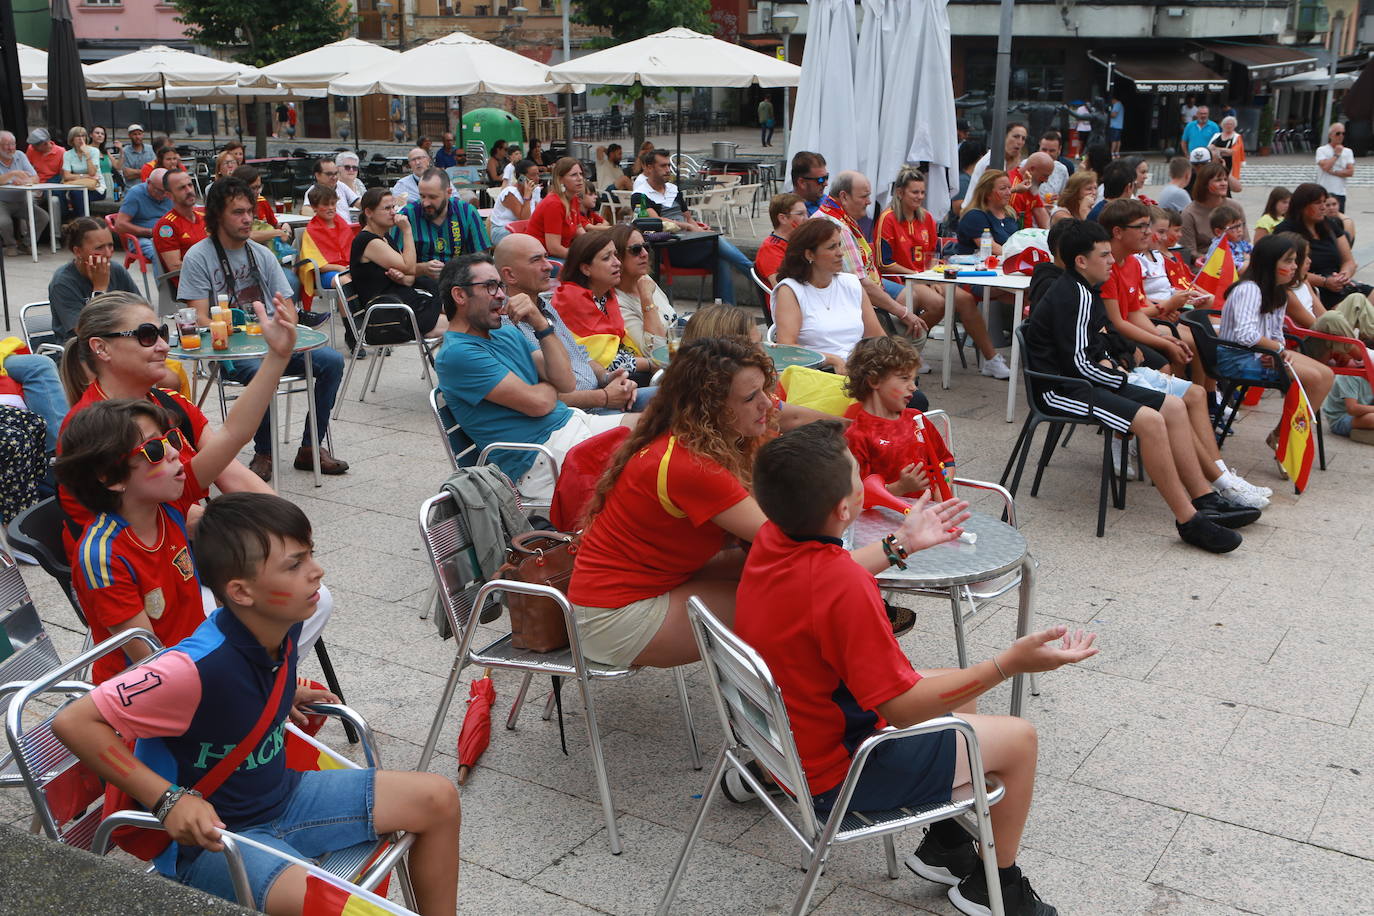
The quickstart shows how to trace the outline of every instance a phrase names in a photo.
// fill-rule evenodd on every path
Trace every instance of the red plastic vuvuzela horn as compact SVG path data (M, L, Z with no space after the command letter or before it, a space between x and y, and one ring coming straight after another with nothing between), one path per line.
M864 509L881 506L904 514L910 512L911 506L888 491L881 475L873 474L863 479L864 500L863 505Z

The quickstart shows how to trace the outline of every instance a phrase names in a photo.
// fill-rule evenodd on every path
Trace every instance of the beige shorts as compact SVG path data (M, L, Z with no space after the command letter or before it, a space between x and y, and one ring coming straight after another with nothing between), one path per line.
M666 620L670 602L669 592L658 596L639 600L619 608L602 608L574 605L581 648L584 656L599 663L627 668L650 642Z

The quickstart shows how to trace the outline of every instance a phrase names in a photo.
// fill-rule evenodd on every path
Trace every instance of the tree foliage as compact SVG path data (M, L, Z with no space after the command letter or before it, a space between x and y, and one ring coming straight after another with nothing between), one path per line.
M261 67L346 37L351 31L353 17L347 6L335 0L169 0L178 12L177 21L185 26L187 36L196 42L212 49L229 51L232 58L241 63Z
M595 39L592 46L607 47L644 37L675 27L684 27L708 34L714 31L709 15L710 5L709 0L641 0L637 2L625 2L621 0L577 0L570 17L577 22L607 29L611 34L609 39Z

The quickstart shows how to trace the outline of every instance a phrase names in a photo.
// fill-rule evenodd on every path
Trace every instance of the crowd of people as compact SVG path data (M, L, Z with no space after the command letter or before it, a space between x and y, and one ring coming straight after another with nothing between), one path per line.
M1051 627L963 671L917 671L896 641L913 617L882 600L873 575L955 537L968 505L948 493L956 457L923 416L921 345L951 302L989 378L1011 375L972 292L921 279L952 254L1003 254L1022 230L1049 230L1027 294L1026 363L1067 381L1027 392L1051 412L1091 416L1120 441L1118 463L1141 462L1188 544L1216 553L1235 550L1274 495L1226 465L1213 432L1231 406L1215 399L1216 375L1277 387L1296 377L1336 435L1374 441L1374 394L1362 378L1333 371L1368 362L1374 310L1355 274L1343 188L1354 167L1338 124L1317 156L1317 180L1272 193L1253 231L1237 201L1245 152L1232 117L1213 125L1204 106L1190 123L1158 203L1142 195L1149 169L1140 157L1118 157L1120 122L1080 163L1064 156L1061 134L1009 125L1000 152L961 149L960 184L948 222L926 210L926 174L905 165L874 207L874 181L805 151L790 161L790 188L769 201L770 230L752 261L725 237L673 247L672 266L708 270L716 300L684 321L653 276L643 222L605 223L598 191L630 191L634 213L698 231L665 151L642 148L626 175L617 146L598 151L594 188L579 160L498 142L486 166L495 206L486 216L452 186L453 136L410 150L409 172L391 187L363 187L355 155L319 158L305 200L298 263L284 269L279 247L295 247L239 144L221 152L203 198L169 143L145 145L139 124L122 148L78 127L57 157L37 130L25 155L0 131L0 180L19 184L57 161L64 182L117 182L125 188L114 227L72 211L62 234L72 258L53 273L49 294L63 361L18 353L3 360L31 409L0 408L0 447L8 457L1 510L8 519L42 492L49 454L66 514L75 591L97 640L140 625L174 648L131 674L120 670L148 654L132 647L95 668L96 691L63 711L56 731L102 778L113 779L164 822L178 845L163 871L213 893L232 894L215 831L225 825L311 855L398 829L417 834L410 867L423 912L454 910L459 800L446 778L368 770L290 776L279 755L235 776L209 800L188 791L206 769L192 749L244 726L275 696L277 724L328 693L273 684L318 637L333 608L303 512L272 493L272 433L265 415L281 377L307 371L295 337L313 299L339 282L351 284L359 305L406 305L419 336L442 340L433 358L439 391L474 444L518 443L539 448L495 450L491 458L527 500L548 502L568 453L600 435L619 437L586 505L569 591L585 656L604 665L673 667L698 660L685 608L694 594L763 656L782 685L816 811L830 814L856 736L954 711L973 723L987 770L1007 787L992 822L1007 912L1051 914L1015 863L1035 779L1035 730L1021 718L978 715L972 701L1008 677L1078 662L1094 654L1093 636ZM201 326L222 303L258 320L268 355L224 368L243 389L216 430L184 394L185 372L169 359L168 329L116 259L117 235L133 241ZM889 743L850 803L858 810L940 802L971 778L957 738L950 733ZM958 826L932 827L906 864L943 885L960 912L984 913L990 895L974 844ZM779 396L777 371L751 314L732 305L736 272L764 288L771 342L815 350L839 411ZM322 447L345 364L338 350L312 350L317 439L307 425L292 466L342 475L349 465ZM839 538L862 510L866 477L914 505L882 541L846 550ZM303 878L248 856L254 899L270 912L298 909ZM1205 366L1185 312L1217 307L1218 366ZM304 845L279 839L300 817L325 813L340 826ZM1286 346L1289 325L1342 338L1316 351ZM1217 260L1233 265L1233 283L1204 292L1198 274ZM131 703L120 691L150 667L161 682ZM19 212L0 205L0 233L10 246ZM747 804L753 791L735 779L726 795ZM683 341L670 361L655 355L671 338ZM115 734L141 739L131 756ZM376 343L350 341L354 359Z

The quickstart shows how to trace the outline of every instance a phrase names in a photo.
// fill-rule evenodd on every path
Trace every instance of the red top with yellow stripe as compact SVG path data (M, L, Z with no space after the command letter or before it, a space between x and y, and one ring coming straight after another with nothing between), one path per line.
M577 553L567 595L573 603L589 607L616 608L670 591L693 577L722 547L727 533L711 519L749 496L739 480L722 466L681 446L673 436L664 434L631 456L608 495L604 506L586 530Z

